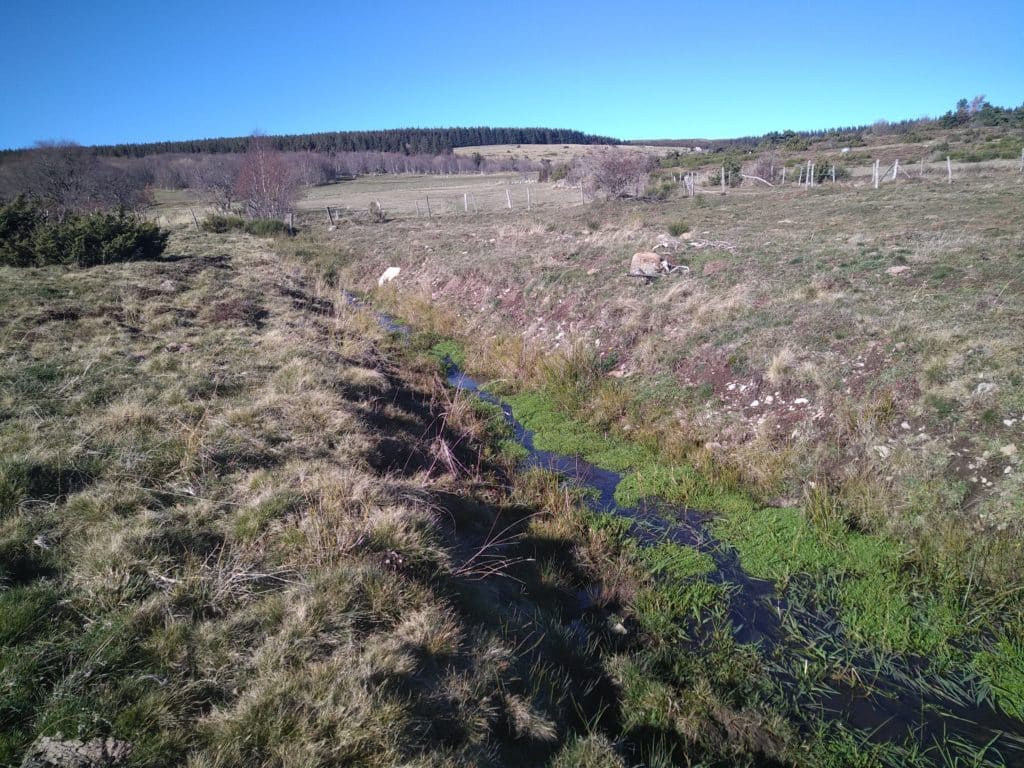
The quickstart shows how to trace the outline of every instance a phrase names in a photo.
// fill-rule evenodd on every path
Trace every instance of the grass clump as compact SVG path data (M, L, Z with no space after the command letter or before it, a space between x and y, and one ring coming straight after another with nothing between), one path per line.
M288 233L288 227L285 222L275 219L247 219L240 216L219 214L210 214L203 221L201 225L203 231L222 234L234 231L241 231L258 237L272 237Z
M986 677L994 692L996 700L1003 712L1024 722L1024 630L1018 626L1009 628L1000 636L991 648L976 655L973 661L973 666Z
M691 227L689 223L681 220L670 223L667 228L670 234L675 237L678 237L690 231Z

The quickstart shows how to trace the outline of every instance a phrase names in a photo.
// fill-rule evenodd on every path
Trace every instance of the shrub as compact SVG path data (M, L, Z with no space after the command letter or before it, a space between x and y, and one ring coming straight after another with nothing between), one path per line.
M690 231L690 225L686 222L681 220L673 222L668 225L668 231L672 236L677 237L685 233Z
M266 237L279 235L287 232L287 225L282 221L275 219L261 219L247 220L241 217L232 215L210 214L203 222L201 226L204 231L223 234L233 230L243 231L251 235Z
M736 187L741 185L743 181L742 175L742 168L740 160L736 157L727 155L722 159L720 168L709 177L709 184L712 186L717 186L721 184L721 175L723 167L725 172L727 185L731 187Z
M22 267L59 263L87 267L101 264L158 257L165 250L168 234L153 223L144 221L120 209L114 213L97 213L69 216L60 221L52 219L38 201L20 198L0 208L0 264Z
M225 233L235 229L240 230L244 229L246 223L244 219L238 216L229 215L211 214L203 221L201 227L204 231L216 233Z
M248 233L252 235L265 237L274 236L286 233L288 228L284 222L276 219L256 219L245 223L244 230Z
M833 162L819 158L818 160L812 161L814 170L814 183L819 184L832 181L832 172ZM835 179L837 182L850 178L850 171L845 167L835 163Z

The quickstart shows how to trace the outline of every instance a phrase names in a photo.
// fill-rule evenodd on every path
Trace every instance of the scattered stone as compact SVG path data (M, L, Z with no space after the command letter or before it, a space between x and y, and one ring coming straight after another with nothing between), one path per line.
M887 459L890 454L890 450L887 446L883 445L874 445L873 450L883 459Z
M1008 466L1004 468L1004 474L1008 475L1012 473L1012 467Z
M887 274L894 276L899 276L904 274L910 271L910 267L903 265L898 265L886 269Z
M41 736L27 751L21 764L21 768L94 768L100 766L111 766L120 764L127 760L133 749L130 743L109 738L98 738L87 741L69 740L62 740L59 733L56 738Z
M628 634L628 631L622 623L623 622L617 622L610 627L610 631L614 634L620 635L624 635Z
M809 400L806 398L797 398L792 401L794 405L799 405L808 404Z
M760 404L759 400L755 400L750 403L750 407L752 408L756 408L760 406Z
M169 292L174 292L176 288L176 283L170 279L166 279L159 284L159 290L166 293Z
M997 384L990 382L981 382L976 387L974 391L974 395L979 396L991 394L997 391Z
M1003 422L1004 426L1008 427L1012 427L1016 423L1017 419L1004 419Z
M1008 458L1014 456L1018 450L1016 444L1009 444L1000 448L1000 452L1003 456Z
M765 404L771 405L774 401L774 397L771 395L767 395L764 400Z
M911 426L907 421L903 421L901 424L901 428L904 430L910 430Z

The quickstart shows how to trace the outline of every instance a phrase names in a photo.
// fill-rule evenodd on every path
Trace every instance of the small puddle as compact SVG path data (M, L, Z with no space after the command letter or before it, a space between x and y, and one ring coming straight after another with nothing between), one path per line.
M981 702L975 686L943 694L950 687L927 673L925 660L886 658L884 667L866 652L846 659L845 663L864 684L832 682L827 690L804 694L796 672L809 660L849 656L849 645L843 645L842 625L829 613L790 606L770 582L752 577L742 569L735 551L719 542L706 526L711 515L696 510L649 501L624 509L613 498L622 475L593 465L581 458L536 449L533 434L516 419L510 406L482 389L479 383L448 360L446 383L501 408L516 440L528 453L522 464L555 472L573 486L588 491L588 503L594 511L622 516L634 522L631 533L643 547L667 541L695 548L713 558L716 567L707 580L729 587L729 617L738 643L758 643L765 657L777 660L771 673L783 687L794 692L791 703L795 708L864 732L871 743L917 744L922 750L940 749L939 762L950 765L1005 766L1024 765L1024 724ZM374 312L383 327L405 338L410 329L384 313ZM796 622L814 644L795 639L784 627L783 615ZM346 302L365 307L358 298L346 293Z

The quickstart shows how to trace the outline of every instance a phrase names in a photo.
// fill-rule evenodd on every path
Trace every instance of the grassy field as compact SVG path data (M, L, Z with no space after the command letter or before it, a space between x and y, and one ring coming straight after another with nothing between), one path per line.
M1011 159L956 164L950 185L942 162L873 190L864 159L886 151L903 159L915 145L877 143L850 160L851 181L814 187L702 189L697 197L579 203L578 190L522 180L518 175L373 177L305 190L293 238L195 232L185 193L159 193L155 215L175 229L166 259L89 268L0 269L0 694L0 764L18 764L24 755L113 754L115 765L311 765L792 766L1001 765L1005 741L982 746L863 731L827 714L829 696L899 678L908 690L988 708L1024 724L1024 336L1024 179ZM647 542L621 518L594 514L551 473L516 469L517 449L497 410L444 388L437 362L449 354L511 402L541 446L623 473L614 498L625 506L651 496L709 511L708 531L747 574L775 585L786 649L736 640L737 586L715 581L711 555L670 541ZM632 252L656 248L690 270L646 284L624 275ZM348 289L410 323L412 335L398 339L345 297ZM788 155L789 165L830 154L817 147ZM364 213L379 199L390 220L374 225ZM381 289L376 278L389 265L403 271Z
M493 174L477 175L464 174L449 176L428 175L372 176L307 189L297 207L301 210L321 212L326 223L326 205L339 210L339 215L365 216L372 201L378 201L389 217L413 218L427 215L429 200L430 214L437 216L460 214L479 213L507 210L509 197L514 208L527 208L527 187L531 206L563 206L578 203L580 198L578 189L535 183L536 174Z
M796 573L820 579L817 599L837 605L849 634L882 653L945 656L990 635L1004 655L978 650L975 669L1004 670L990 680L1005 711L1020 712L1019 680L1024 669L1024 571L1024 468L1021 463L1024 422L1024 271L1022 178L1010 162L994 162L961 168L950 185L938 173L873 189L865 181L813 188L753 189L657 202L628 201L374 226L354 224L331 234L312 228L290 248L347 286L364 291L411 321L462 339L469 366L514 390L534 390L599 435L613 433L651 447L662 459L637 476L633 497L653 492L724 515L720 531L754 572L785 586ZM796 507L796 519L716 508L715 496L679 480L695 469L715 487L751 493L754 507ZM657 246L691 271L647 285L624 276L631 253ZM759 548L789 536L811 543L804 556L785 550L759 564ZM375 278L386 266L400 266L403 274L384 291L376 291ZM866 549L844 537L873 536Z
M435 334L417 334L401 344L327 282L273 251L287 244L235 234L214 235L177 229L165 259L89 268L0 269L0 293L5 307L0 390L0 763L55 760L146 766L418 765L618 766L699 761L709 765L815 764L837 747L815 729L799 733L779 711L755 650L740 647L722 630L699 652L676 657L679 639L720 625L720 608L703 615L722 592L706 582L707 557L670 543L643 552L615 521L597 521L547 472L515 473L503 419L440 385Z

